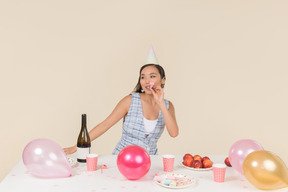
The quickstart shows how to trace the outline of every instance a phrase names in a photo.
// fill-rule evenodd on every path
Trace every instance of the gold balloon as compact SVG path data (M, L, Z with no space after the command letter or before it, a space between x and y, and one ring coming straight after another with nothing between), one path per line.
M255 151L249 154L245 159L242 166L244 174L248 181L258 188L264 190L269 190L278 189L286 187L288 187L288 170L284 162L277 156L269 151L262 150L260 151Z

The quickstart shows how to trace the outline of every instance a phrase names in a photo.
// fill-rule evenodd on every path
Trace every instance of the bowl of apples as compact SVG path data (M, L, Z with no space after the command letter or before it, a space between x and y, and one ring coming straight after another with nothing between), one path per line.
M213 169L212 165L214 164L208 156L201 157L200 155L194 155L194 156L189 153L188 153L184 155L183 158L182 166L189 169L199 171L204 171L211 170Z

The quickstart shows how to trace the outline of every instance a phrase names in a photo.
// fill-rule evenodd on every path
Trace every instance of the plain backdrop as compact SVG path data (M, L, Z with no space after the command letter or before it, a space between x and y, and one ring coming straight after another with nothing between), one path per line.
M241 139L251 139L257 141L267 150L276 153L287 165L288 161L287 145L288 123L288 91L287 87L288 79L288 1L282 0L123 0L90 0L86 1L64 0L41 1L31 0L0 1L0 120L1 124L0 145L0 181L6 176L16 163L21 160L23 150L30 141L39 138L50 138L64 148L75 144L80 130L81 114L86 112L89 130L102 121L111 113L117 103L134 89L137 82L139 69L145 62L149 47L152 44L160 64L164 67L167 77L164 96L174 104L180 132L179 137L171 138L165 131L159 141L158 146L160 155L165 153L180 154L188 153L204 155L215 154L227 155L232 144ZM92 153L111 154L121 135L122 120L92 144Z

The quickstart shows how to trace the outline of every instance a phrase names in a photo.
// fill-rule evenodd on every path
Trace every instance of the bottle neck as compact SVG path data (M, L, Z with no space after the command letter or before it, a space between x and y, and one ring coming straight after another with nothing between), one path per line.
M86 127L86 114L82 114L82 124L81 129L87 128Z

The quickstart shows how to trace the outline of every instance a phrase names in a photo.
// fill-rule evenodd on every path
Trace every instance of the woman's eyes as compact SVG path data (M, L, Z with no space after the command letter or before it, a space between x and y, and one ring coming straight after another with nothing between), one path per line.
M151 78L155 78L157 77L153 75L151 76L149 77ZM143 77L142 75L141 79L145 79L144 75Z

